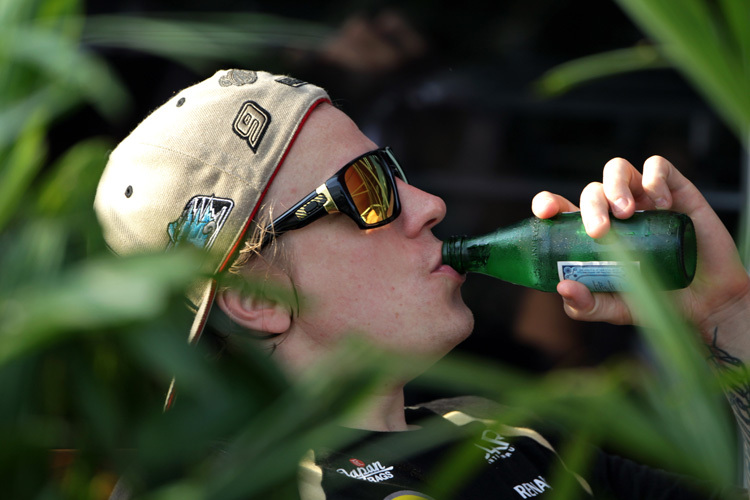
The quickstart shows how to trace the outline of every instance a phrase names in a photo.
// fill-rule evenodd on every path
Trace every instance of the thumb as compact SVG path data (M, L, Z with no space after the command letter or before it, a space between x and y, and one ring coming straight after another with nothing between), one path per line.
M582 321L602 321L617 325L632 324L634 320L628 307L619 295L611 293L600 293L592 294L584 284L565 279L558 284L557 291L562 297L566 314L572 319Z

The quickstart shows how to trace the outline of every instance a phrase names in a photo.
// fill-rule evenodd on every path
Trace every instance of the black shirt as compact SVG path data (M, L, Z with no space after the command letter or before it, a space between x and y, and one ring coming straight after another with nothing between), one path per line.
M595 449L590 470L580 474L567 469L549 440L533 429L507 426L483 418L484 411L476 404L478 399L454 398L407 409L407 422L420 428L404 432L374 432L342 429L346 443L335 449L313 449L301 464L300 491L302 500L342 499L381 500L414 500L525 499L549 497L553 489L567 489L568 495L564 498L633 500L656 499L705 499L736 498L739 492L712 489L683 477L640 465Z

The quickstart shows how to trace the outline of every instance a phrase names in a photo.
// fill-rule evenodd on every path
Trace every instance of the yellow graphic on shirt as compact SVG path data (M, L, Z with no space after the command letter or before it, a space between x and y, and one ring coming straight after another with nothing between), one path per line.
M383 499L386 500L435 500L430 497L424 494L414 491L399 491L388 496Z

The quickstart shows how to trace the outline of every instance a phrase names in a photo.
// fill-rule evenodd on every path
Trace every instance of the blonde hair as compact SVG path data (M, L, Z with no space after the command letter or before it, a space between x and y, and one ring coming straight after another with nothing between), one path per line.
M291 262L284 248L284 243L275 238L262 249L261 245L268 232L267 228L272 219L270 211L262 210L265 215L255 218L251 235L246 238L231 265L219 276L217 293L232 289L239 290L243 293L254 294L270 300L279 300L280 294L274 292L275 286L270 286L270 291L265 285L269 283L272 269L277 269L284 273L291 283L292 293L283 296L283 301L289 304L291 321L299 314L300 303L291 270ZM274 340L282 334L273 334L251 331L237 324L218 307L213 307L209 321L210 327L204 332L204 336L210 336L216 355L231 354L234 350L232 338L236 335L247 337L247 334L261 342L260 347L271 355L285 338ZM256 265L259 261L265 262L266 275L259 280L251 282L243 271Z
M285 252L283 243L272 237L270 242L265 248L261 248L262 243L267 237L269 233L273 236L273 229L267 229L273 219L272 210L264 210L263 208L259 211L265 214L257 217L253 222L253 228L250 236L245 239L236 257L227 270L228 273L235 275L240 275L242 270L255 258L261 259L270 264L275 264L282 269L285 273L289 274L288 270L290 262ZM279 262L283 265L278 266Z
M258 294L262 297L278 301L278 293L274 293L273 288L267 293L266 285L273 268L281 271L288 277L292 290L292 297L285 296L289 303L292 322L298 313L300 306L299 299L291 270L291 262L285 250L283 241L279 241L275 238L262 249L261 244L271 230L266 229L272 220L271 210L262 210L263 215L256 218L250 236L245 239L236 257L223 274L219 281L218 293L232 288L244 290L243 292ZM221 311L217 316L214 326L219 327L219 331L214 332L222 338L223 348L229 347L229 337L234 333L241 331L247 331L235 323ZM266 274L261 281L254 283L248 282L247 276L242 270L252 268L259 260L266 263ZM267 335L260 332L252 332L259 339L269 339L279 335ZM274 351L277 344L274 341L270 351Z

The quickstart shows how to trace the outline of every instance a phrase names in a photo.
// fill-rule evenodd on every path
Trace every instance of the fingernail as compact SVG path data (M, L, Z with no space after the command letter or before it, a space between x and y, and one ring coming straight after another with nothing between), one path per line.
M607 216L599 216L597 217L592 217L583 220L584 226L587 233L597 232L598 228L607 223Z
M614 201L614 205L617 210L620 211L624 211L628 206L628 200L625 198L621 197Z
M668 206L668 200L663 197L659 197L661 198L657 198L654 202L656 207L659 208L667 208Z

